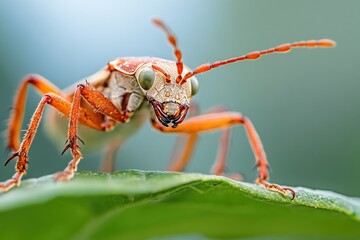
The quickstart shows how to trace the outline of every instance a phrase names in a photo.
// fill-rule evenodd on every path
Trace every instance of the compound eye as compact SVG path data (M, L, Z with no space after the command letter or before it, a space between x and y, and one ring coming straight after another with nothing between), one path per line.
M198 81L195 77L191 77L193 78L190 78L191 88L191 94L192 96L196 95L199 89L199 86Z
M155 78L155 74L153 69L150 67L144 67L141 71L139 75L138 76L138 80L141 87L145 90L149 90L152 86L154 82Z

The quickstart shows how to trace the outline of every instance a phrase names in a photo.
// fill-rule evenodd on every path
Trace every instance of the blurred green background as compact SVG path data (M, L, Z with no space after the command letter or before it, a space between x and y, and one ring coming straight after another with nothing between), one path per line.
M262 139L271 165L271 181L282 184L325 189L360 197L359 179L360 159L360 68L359 64L360 44L360 1L288 1L284 0L268 1L105 1L15 1L5 0L0 3L0 60L1 131L6 131L6 124L15 91L23 76L29 73L39 73L61 88L65 87L93 73L115 58L125 56L151 56L172 59L172 51L165 39L164 34L150 24L150 18L155 16L164 20L178 37L185 64L193 68L205 62L212 62L275 46L281 43L310 39L333 38L338 44L335 49L296 50L285 55L267 56L256 62L244 62L223 67L199 76L200 91L194 100L199 103L202 110L218 105L228 106L232 110L242 112L252 120ZM147 124L126 143L119 153L117 163L118 169L165 170L177 137L156 132ZM27 177L36 177L62 170L70 159L69 155L60 157L60 149L64 146L54 146L41 127L30 151L30 163ZM241 172L249 182L255 180L254 158L242 127L235 127L232 136L228 165L228 172ZM220 134L216 132L202 135L187 171L207 173L215 158ZM81 163L78 170L97 170L100 164L101 152L86 155ZM24 123L25 128L41 97L30 87ZM14 161L9 166L0 168L1 181L9 178L13 173ZM7 159L3 140L0 145L2 162Z

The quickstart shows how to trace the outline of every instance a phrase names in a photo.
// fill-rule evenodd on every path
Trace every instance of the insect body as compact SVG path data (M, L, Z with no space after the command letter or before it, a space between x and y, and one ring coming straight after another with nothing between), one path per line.
M180 149L180 157L171 163L169 170L179 171L183 170L190 156L198 134L203 132L222 129L223 133L219 157L214 165L213 172L218 175L223 174L225 164L226 152L230 128L235 125L244 125L255 156L258 169L258 177L256 182L262 185L266 188L275 190L283 194L290 192L295 198L295 191L267 182L269 177L267 158L260 139L251 121L240 113L226 111L222 109L213 110L203 115L196 115L196 108L190 104L192 96L198 92L198 81L195 76L221 66L228 64L246 60L255 60L264 55L287 52L294 48L334 47L336 42L327 39L296 42L261 51L252 52L238 57L199 66L193 70L185 66L182 61L182 56L175 37L165 25L159 20L155 19L153 23L165 32L169 42L173 46L176 62L157 58L122 58L109 62L107 66L87 79L68 89L60 90L46 79L40 76L26 76L19 88L14 103L14 109L10 118L8 136L8 147L14 151L5 163L17 158L14 177L0 184L0 189L6 191L15 186L19 185L22 177L26 172L28 161L28 152L42 117L45 106L50 105L53 110L47 115L47 124L52 135L61 136L64 131L61 126L67 127L66 145L63 152L70 150L73 158L69 163L65 170L54 175L55 180L67 180L72 178L79 162L82 158L78 143L82 141L79 135L88 141L99 143L107 143L109 147L105 159L107 170L111 170L110 166L117 148L144 123L146 119L150 119L152 126L161 132L183 134L181 141L185 141L184 148ZM43 96L34 113L24 137L20 143L20 132L25 105L27 88L29 84L34 86ZM107 132L99 137L93 132ZM63 119L57 113L69 117ZM189 112L190 118L185 119Z

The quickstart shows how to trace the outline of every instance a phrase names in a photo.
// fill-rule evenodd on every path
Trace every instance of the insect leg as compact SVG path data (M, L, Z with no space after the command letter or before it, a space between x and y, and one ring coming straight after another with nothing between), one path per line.
M108 146L105 152L104 158L103 158L101 167L101 171L110 173L114 171L115 167L115 162L116 154L118 150L122 145L123 141L116 139L115 140L111 140L108 144Z
M198 136L198 134L194 133L192 134L183 134L179 136L175 145L175 148L173 152L169 167L168 166L168 171L183 171L188 163L196 144ZM188 115L190 117L194 116L198 114L198 108L197 104L193 103L192 104L189 110Z
M178 139L174 153L168 169L170 171L183 171L186 166L187 165L197 141L198 134L194 133L192 134L182 135L178 137ZM228 148L229 140L231 132L230 128L227 128L222 131L221 136L217 157L212 168L211 167L211 172L216 175L223 175L225 169L225 165L227 157ZM197 105L191 105L189 112L189 117L197 116L198 109ZM216 107L206 112L207 113L212 113L223 112L227 110L226 108L222 107ZM230 176L237 179L242 178L239 174L234 174Z
M225 171L226 162L228 150L229 142L231 133L231 129L229 128L227 128L223 130L223 131L220 138L220 142L216 160L213 165L211 169L211 172L215 175L223 175Z
M27 131L23 139L18 148L10 157L6 162L6 164L13 159L18 158L16 165L16 172L11 179L7 180L6 182L0 183L0 190L6 191L15 186L19 185L22 177L26 172L28 161L28 152L34 137L38 128L39 123L41 119L45 105L48 104L55 108L58 111L66 116L69 116L71 107L71 103L67 100L60 96L54 93L46 93L42 98L38 106L35 111L31 120ZM79 122L85 125L101 131L106 130L103 128L104 122L104 115L97 113L95 113L91 110L81 108L79 112ZM81 155L78 154L78 158L72 162L71 167L81 159Z
M51 98L48 96L44 96L40 102L34 113L30 123L27 131L20 146L18 151L14 152L6 162L5 165L14 158L18 158L15 168L16 172L11 179L7 180L6 182L0 183L0 188L2 191L6 191L15 186L20 185L21 178L26 172L28 161L28 152L40 122L45 104L50 102Z
M63 172L58 173L55 177L56 180L67 180L72 178L74 174L77 169L77 166L82 157L77 140L82 141L77 134L78 132L78 124L81 111L81 99L83 98L93 107L95 111L108 117L110 120L103 121L100 125L102 130L106 131L110 129L115 125L115 121L120 122L126 122L128 119L131 113L126 112L122 112L107 98L103 94L88 83L84 84L78 84L75 92L71 106L71 110L69 116L68 138L67 142L68 144L64 147L63 153L70 149L73 158Z
M132 113L124 111L120 111L114 104L111 100L109 100L106 96L91 85L88 83L84 84L78 84L75 96L78 91L79 96L77 98L79 99L74 99L73 103L78 100L82 97L98 112L106 116L115 121L120 122L124 122L128 121L129 118ZM113 124L115 123L112 120ZM73 110L76 111L76 109Z
M278 185L269 183L267 181L269 178L268 163L264 149L261 141L256 130L250 120L244 116L240 113L234 112L222 112L218 113L211 113L198 116L190 118L181 124L176 128L169 128L165 127L158 122L155 118L151 119L152 126L156 129L162 132L167 133L185 133L189 134L206 132L218 129L227 128L236 125L244 125L251 146L256 159L256 164L258 168L258 177L256 180L257 183L263 185L265 188L274 190L279 192L285 195L288 192L290 192L294 198L296 193L291 189L282 187Z
M26 98L27 92L27 88L29 84L34 86L41 94L52 93L50 92L60 95L62 95L61 91L48 80L38 75L32 75L30 76L26 76L21 84L18 89L14 102L13 110L10 117L9 121L8 140L8 148L14 151L19 150L20 142L20 136L21 128L25 107Z

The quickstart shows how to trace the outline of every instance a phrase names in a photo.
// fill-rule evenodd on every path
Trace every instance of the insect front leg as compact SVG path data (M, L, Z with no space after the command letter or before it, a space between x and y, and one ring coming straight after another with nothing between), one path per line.
M59 89L46 79L38 75L30 75L25 77L18 89L14 102L11 115L10 115L8 131L8 148L14 151L14 152L6 162L6 164L13 159L18 158L15 169L16 171L12 178L7 181L0 184L0 189L5 191L15 186L19 185L22 177L26 172L28 161L28 153L29 149L38 127L39 122L41 118L43 109L45 104L49 103L52 95L56 98L60 98L65 95ZM31 85L42 94L51 93L43 97L34 113L25 136L20 145L20 135L22 122L25 109L27 91L28 85ZM58 108L66 112L61 104ZM52 101L52 105L56 106L56 101ZM67 100L61 99L65 102Z
M5 165L15 158L18 158L16 164L15 168L16 172L11 179L7 180L6 182L0 183L0 190L6 191L12 188L12 187L20 185L21 178L26 172L27 167L28 163L28 154L29 150L38 128L40 121L42 117L44 108L46 104L49 104L61 113L68 116L70 112L70 102L58 95L54 93L48 93L43 96L34 113L29 124L28 130L27 130L23 139L18 148L9 158L6 162ZM96 128L101 129L101 125L103 121L102 115L97 114L87 110L81 110L80 116L81 122L88 126L99 126Z
M77 134L78 132L78 124L81 111L81 99L84 98L96 112L101 114L111 119L102 122L100 126L103 131L108 131L114 126L116 122L125 122L128 120L132 113L120 111L110 100L99 91L92 86L88 83L84 84L78 84L75 93L73 97L69 119L68 136L67 143L62 153L70 149L72 154L73 158L63 172L56 174L55 179L58 180L67 180L72 178L77 168L78 163L82 159L82 155L79 149L78 140L82 141Z
M250 120L241 114L236 112L221 112L219 113L211 113L198 116L190 118L181 124L176 128L169 128L165 127L158 122L155 118L151 119L152 125L155 129L165 133L185 133L189 134L206 132L214 130L223 128L227 128L236 125L244 125L251 146L256 159L256 164L258 168L258 177L256 180L257 183L263 185L265 188L274 190L286 195L289 191L294 199L295 193L292 189L288 188L284 188L278 185L269 183L266 181L269 179L268 164L267 158L261 141L256 130Z
M24 114L28 86L31 85L42 95L49 93L53 93L64 98L62 100L71 101L72 97L62 91L45 78L41 76L37 75L29 75L24 78L18 89L15 97L11 115L10 115L8 131L8 148L14 151L18 150L20 145L20 139L21 127ZM101 130L101 126L99 126L98 121L103 121L101 115L94 114L90 112L85 116L80 117L80 122L85 125L96 129ZM66 109L64 114L68 116L70 108L58 106L62 109ZM104 71L100 72L101 78ZM95 80L100 77L94 77Z

